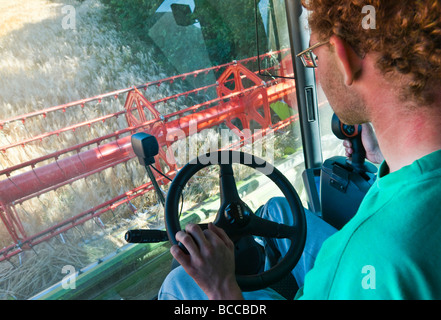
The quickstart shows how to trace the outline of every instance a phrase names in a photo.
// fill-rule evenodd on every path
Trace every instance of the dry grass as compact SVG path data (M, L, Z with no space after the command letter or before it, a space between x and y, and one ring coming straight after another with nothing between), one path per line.
M46 0L24 0L20 1L0 0L1 24L0 37L7 35L12 31L19 30L29 23L37 23L49 18L53 18L56 14L55 11L61 4L56 4Z
M38 110L165 77L153 63L149 48L145 48L142 53L134 54L130 46L121 41L121 36L110 22L104 19L104 8L99 1L88 0L80 3L72 0L61 2L41 0L28 0L20 1L0 0L0 7L0 118L4 119ZM61 268L69 263L79 269L123 245L121 232L114 229L126 230L131 225L146 225L147 218L143 211L157 216L157 207L145 204L155 200L145 198L133 202L140 212L140 216L134 216L128 205L102 217L105 228L101 228L96 221L91 221L50 241L11 259L10 263L4 261L0 266L0 298L26 299L62 278ZM100 173L25 202L16 207L28 234L32 234L99 204L146 182L145 171L134 161ZM37 117L24 123L18 122L5 126L0 132L0 145L6 145L35 135L123 109L124 97L101 102L88 104L83 110L74 108L70 111L55 113L47 118ZM78 130L75 134L69 133L21 148L15 148L0 156L0 170L69 146L80 143L127 126L123 117L116 119L93 127L89 130ZM73 5L76 11L76 30L64 29L61 24L63 16L62 7L66 4ZM0 228L1 246L12 244L9 235L4 228ZM166 85L150 99L155 100L162 96L167 89Z

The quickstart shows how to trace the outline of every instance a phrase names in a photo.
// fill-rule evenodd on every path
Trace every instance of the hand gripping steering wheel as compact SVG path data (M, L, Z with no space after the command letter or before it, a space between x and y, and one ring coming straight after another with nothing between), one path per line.
M237 282L243 291L253 291L265 288L279 281L289 273L296 265L302 254L306 238L306 220L303 206L294 188L280 171L265 161L252 155L236 151L219 151L200 156L191 161L182 168L176 176L170 186L166 200L165 209L165 215L167 234L172 244L178 244L175 236L177 232L181 230L178 214L181 195L186 184L192 176L205 167L216 165L220 165L220 207L213 223L217 226L223 228L234 242L242 237L253 235L268 238L288 239L292 242L286 255L272 268L259 274L249 275L236 275ZM236 186L232 167L232 163L239 163L255 169L263 173L275 183L282 192L289 204L293 217L294 225L279 224L259 217L240 199Z

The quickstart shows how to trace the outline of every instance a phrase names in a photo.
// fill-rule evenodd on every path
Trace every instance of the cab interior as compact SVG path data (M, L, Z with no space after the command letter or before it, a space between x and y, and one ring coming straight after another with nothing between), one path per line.
M299 0L154 0L137 9L134 4L103 0L113 13L112 19L122 28L134 30L132 36L150 44L164 67L170 86L180 81L187 100L184 104L202 107L181 115L181 96L176 96L173 110L167 110L167 103L154 105L161 116L176 113L175 118L162 122L168 125L176 124L174 135L165 145L161 131L147 130L130 131L125 135L131 138L132 152L130 166L125 165L125 170L136 170L139 181L152 182L150 190L137 199L132 208L130 222L118 229L119 243L117 249L104 255L88 265L78 265L58 275L58 281L27 298L38 300L73 299L128 300L155 299L164 278L177 264L169 254L170 242L167 232L166 204L173 195L172 182L186 164L210 151L223 150L236 150L259 157L274 166L294 188L303 206L336 228L341 229L354 215L361 201L375 179L377 168L365 160L361 150L357 160L345 158L342 143L345 138L359 144L360 134L359 129L341 123L335 116L320 86L313 69L306 69L296 55L309 46L307 15ZM205 166L186 179L186 185L174 199L177 209L174 213L181 229L189 222L204 224L215 219L221 204L220 165ZM268 175L246 165L232 164L238 197L254 212L272 198L285 195ZM265 253L260 245L248 237L236 242L238 274L261 272ZM293 277L288 274L271 286L287 298L292 300L298 288ZM186 133L191 129L191 121L185 129L181 122L200 111L204 113L201 127L196 124L192 135ZM148 98L152 90L160 91L162 82L158 80L156 85L146 88L141 94ZM132 240L137 231L151 231L145 238ZM143 215L143 207L155 206L155 214ZM219 66L236 68L229 73L218 73ZM7 259L20 269L17 255ZM238 112L234 118L225 110L237 108ZM149 221L147 225L135 225L134 219ZM95 236L93 231L82 236L88 241ZM167 154L171 154L176 162L165 163ZM227 196L234 188L224 188L222 192ZM270 96L269 103L262 103L262 96ZM182 140L177 138L182 131L185 136ZM131 232L132 238L129 242L127 232ZM177 165L172 175L171 165ZM120 185L121 190L128 190L124 185ZM174 75L186 75L179 78Z

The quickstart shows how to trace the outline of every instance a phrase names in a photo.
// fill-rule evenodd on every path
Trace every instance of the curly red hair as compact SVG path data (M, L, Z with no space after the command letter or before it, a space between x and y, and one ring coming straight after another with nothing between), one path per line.
M317 33L321 41L329 38L333 35L337 35L351 45L358 54L362 55L369 52L375 52L379 54L377 66L385 75L390 74L395 76L397 71L400 75L405 75L406 83L403 88L402 99L410 99L428 105L432 104L441 84L441 0L332 0L302 0L305 7L310 10L309 23L311 30ZM362 22L367 14L363 12L363 7L368 5L375 8L376 22L376 29L364 28Z

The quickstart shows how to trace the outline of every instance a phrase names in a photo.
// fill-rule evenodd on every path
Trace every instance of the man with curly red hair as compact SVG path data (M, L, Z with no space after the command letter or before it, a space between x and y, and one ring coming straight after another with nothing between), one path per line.
M311 32L310 47L299 54L306 67L316 67L319 80L332 108L342 121L348 124L363 124L363 142L367 150L368 159L381 163L377 180L364 199L356 215L344 228L328 238L320 249L313 268L307 274L296 298L309 299L441 299L441 154L441 2L437 0L409 0L401 1L379 0L305 0L303 4L310 12L309 21ZM213 226L205 233L192 226L187 231L193 238L179 232L176 238L194 249L192 256L187 256L175 245L170 251L209 298L232 299L244 297L234 280L234 271L221 261L232 261L233 249L223 231ZM369 29L363 21L367 7L374 10L375 27ZM200 250L207 242L214 248L209 255L205 255L206 250ZM352 153L350 145L346 145L348 153ZM211 286L220 282L222 286Z
M311 0L303 3L310 11L311 45L320 44L312 51L317 64L318 77L333 109L343 122L350 124L364 123L365 133L372 132L365 123L371 122L378 139L378 145L366 135L362 137L373 160L384 159L376 182L364 199L354 219L343 229L325 242L312 270L306 277L302 298L343 299L441 299L441 275L438 269L441 261L441 129L441 0L382 1L378 0ZM366 28L361 22L363 7L368 5L375 9L375 29Z

